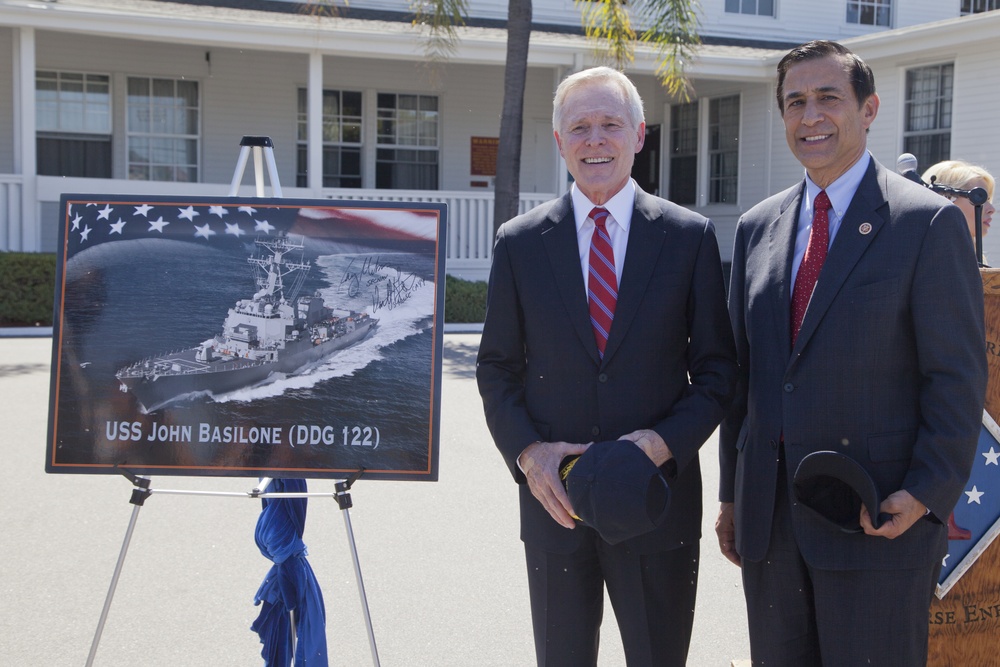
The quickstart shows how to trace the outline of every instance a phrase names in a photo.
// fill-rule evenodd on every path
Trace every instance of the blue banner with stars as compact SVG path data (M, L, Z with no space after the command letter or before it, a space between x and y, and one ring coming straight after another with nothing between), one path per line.
M984 412L984 423L981 429L977 450L970 477L953 513L948 522L948 549L939 579L939 596L943 596L970 567L996 536L1000 519L1000 428L988 413Z

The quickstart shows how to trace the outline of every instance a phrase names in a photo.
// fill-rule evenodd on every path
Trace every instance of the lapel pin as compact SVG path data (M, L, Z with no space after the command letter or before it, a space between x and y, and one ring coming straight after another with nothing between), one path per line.
M859 232L863 235L869 234L872 230L872 225L867 222L863 222L859 228Z

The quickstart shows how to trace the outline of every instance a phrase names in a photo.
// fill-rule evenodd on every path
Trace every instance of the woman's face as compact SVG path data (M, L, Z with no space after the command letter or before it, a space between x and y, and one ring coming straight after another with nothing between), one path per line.
M958 197L953 201L964 213L971 235L975 239L975 208L966 197ZM996 209L991 201L987 201L982 207L982 234L984 238L989 230L993 215ZM975 178L964 185L961 189L970 190L978 187L987 190L987 184L984 178Z

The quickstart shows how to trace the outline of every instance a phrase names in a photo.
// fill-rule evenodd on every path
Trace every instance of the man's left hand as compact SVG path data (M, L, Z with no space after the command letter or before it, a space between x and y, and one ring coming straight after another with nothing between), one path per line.
M925 505L911 495L908 491L900 490L890 495L881 503L880 512L889 515L891 518L883 523L880 528L876 530L872 523L868 509L862 506L860 518L860 524L867 535L884 537L888 539L894 539L904 533L917 521L925 516L927 509Z
M659 434L652 430L646 429L641 429L620 437L621 440L628 440L633 442L642 449L658 468L665 463L674 457L666 443Z

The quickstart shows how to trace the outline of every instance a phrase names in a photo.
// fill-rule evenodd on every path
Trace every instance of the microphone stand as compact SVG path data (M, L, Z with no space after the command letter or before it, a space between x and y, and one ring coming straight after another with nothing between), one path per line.
M984 188L979 187L969 190L965 190L937 183L935 177L931 177L931 182L928 187L935 192L945 195L967 198L974 207L975 244L978 263L981 268L985 266L984 262L982 244L982 207L988 199L988 194Z

